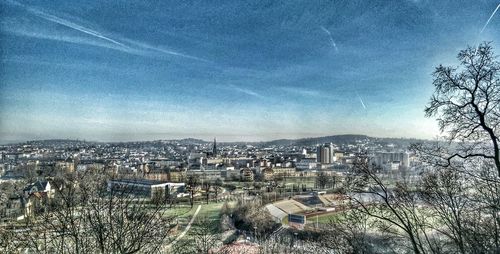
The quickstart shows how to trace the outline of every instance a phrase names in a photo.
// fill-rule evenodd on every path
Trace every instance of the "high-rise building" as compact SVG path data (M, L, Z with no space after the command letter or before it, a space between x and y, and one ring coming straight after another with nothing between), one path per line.
M326 144L317 146L317 162L324 164L330 164L334 162L334 153L333 144L329 143L331 144Z

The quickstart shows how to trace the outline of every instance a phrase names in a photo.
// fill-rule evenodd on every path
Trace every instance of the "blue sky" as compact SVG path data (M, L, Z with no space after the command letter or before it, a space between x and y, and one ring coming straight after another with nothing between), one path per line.
M384 137L433 138L439 133L434 119L425 119L423 110L433 90L431 73L438 64L456 64L455 55L467 45L476 45L482 41L492 41L496 51L500 52L500 11L486 23L499 4L499 0L479 1L237 1L24 1L5 0L0 5L1 60L0 65L0 142L7 142L51 138L76 138L101 141L144 140L192 137L208 139L252 141L352 133Z

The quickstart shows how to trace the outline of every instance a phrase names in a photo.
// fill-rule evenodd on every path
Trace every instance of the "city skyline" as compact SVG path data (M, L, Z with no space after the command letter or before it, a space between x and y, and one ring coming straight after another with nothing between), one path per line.
M343 134L361 134L377 137L403 137L431 139L440 133L434 118L424 118L424 110L433 90L431 73L440 64L457 66L456 53L468 45L477 45L483 41L491 41L497 52L500 47L500 20L497 1L371 1L327 2L320 4L262 1L252 4L236 1L212 5L202 2L189 4L175 1L156 3L95 3L91 1L75 3L61 1L41 2L8 0L2 3L1 33L2 73L0 80L0 143L42 139L65 138L99 141L124 141L170 139L194 137L209 140L216 136L218 141L261 141L285 138L301 138Z

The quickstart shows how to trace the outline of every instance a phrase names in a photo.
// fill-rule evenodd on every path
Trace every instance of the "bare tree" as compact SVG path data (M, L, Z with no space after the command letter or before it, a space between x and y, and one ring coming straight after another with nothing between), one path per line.
M431 247L429 238L426 231L426 224L425 217L421 212L418 205L419 193L409 185L403 179L391 186L383 181L379 175L379 168L371 165L366 157L360 156L354 164L354 174L350 176L346 185L349 192L349 196L354 208L379 221L378 225L384 232L391 233L396 237L401 235L410 242L412 251L417 254L424 253Z
M447 134L447 143L435 142L431 144L420 144L411 146L427 169L422 180L422 199L432 212L431 216L435 221L431 229L453 242L447 247L462 253L474 252L487 253L499 251L500 199L500 161L498 127L500 120L500 64L494 54L490 43L483 43L477 47L469 47L458 54L459 67L450 67L438 66L434 73L435 92L425 110L427 117L437 116L441 131Z
M479 167L480 177L474 178L467 177L464 181L471 181L475 190L468 194L468 196L474 203L474 211L470 213L467 226L468 230L467 238L468 244L473 251L484 253L500 253L500 182L487 180L494 178L496 173L491 163L485 163Z
M210 253L221 243L220 235L218 234L219 228L219 222L216 220L212 220L209 218L205 217L203 218L199 218L196 223L193 227L193 232L192 233L194 241L194 245L197 249L197 253L201 253L206 254Z
M317 188L321 189L325 189L326 187L330 182L330 177L326 174L324 172L320 172L316 177L316 181L315 181Z
M62 181L65 186L55 186L60 190L52 205L52 209L29 219L23 229L15 232L19 244L18 249L25 250L35 253L144 253L157 252L165 242L170 230L173 226L171 219L165 215L165 203L155 203L146 198L140 196L134 191L128 188L116 189L106 189L107 181L111 179L101 172L86 172L82 174L76 174Z
M500 175L500 157L498 129L500 122L500 83L499 78L500 64L497 60L490 43L482 43L477 48L471 47L461 51L457 57L460 62L460 67L452 67L438 66L434 72L434 82L435 91L425 111L427 117L438 116L438 121L441 131L447 131L449 141L461 141L459 148L443 157L445 165L449 165L454 158L466 159L476 157L493 160L499 177Z
M12 229L8 229L3 227L0 227L0 251L4 253L18 253L19 251L16 245L15 241L17 240L14 233Z
M498 252L500 244L499 240L500 224L499 216L500 208L500 184L495 181L486 180L496 176L496 169L491 160L490 162L476 168L481 177L475 178L454 167L437 168L433 171L426 172L422 178L420 186L421 199L427 211L426 215L432 223L428 224L428 232L432 232L434 239L440 239L439 243L434 241L435 246L443 252L458 253L493 253Z
M188 234L180 241L175 244L169 253L181 253L179 254L198 253L203 254L216 253L215 251L222 243L221 238L219 232L219 224L218 220L213 220L207 217L201 217L196 219L196 220Z
M215 198L215 202L218 202L219 200L219 194L222 190L223 183L221 179L219 178L217 178L214 182L212 186L214 192Z
M186 186L189 191L190 195L190 202L191 208L193 207L194 203L194 195L195 195L199 184L199 180L197 176L193 175L189 175L186 182Z
M467 253L466 244L467 224L466 220L471 212L475 212L472 208L471 201L466 194L472 189L471 182L466 182L462 174L458 171L451 168L444 169L426 173L422 180L421 198L432 211L432 216L436 221L428 226L452 240L454 250L463 253Z
M209 202L210 194L210 192L212 185L209 181L205 181L207 182L204 182L202 186L202 190L205 192L206 204L210 203Z
M338 216L334 217L327 223L327 227L324 229L319 241L323 247L342 253L371 253L375 252L373 245L375 238L374 230L371 232L368 231L372 228L376 228L374 221L365 213L354 207L348 211L339 213Z

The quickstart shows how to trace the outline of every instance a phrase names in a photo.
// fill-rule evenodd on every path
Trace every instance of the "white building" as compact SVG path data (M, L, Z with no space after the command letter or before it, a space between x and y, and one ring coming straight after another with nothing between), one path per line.
M406 152L379 152L374 154L373 154L370 159L372 163L373 163L378 166L382 167L386 169L392 169L396 168L395 164L399 165L397 169L408 169L410 165L409 154Z
M185 185L184 183L176 183L159 181L155 180L139 179L121 179L119 180L109 180L107 184L107 190L110 191L114 190L123 191L125 190L127 194L142 196L152 198L159 193L163 195L177 193L182 190Z

